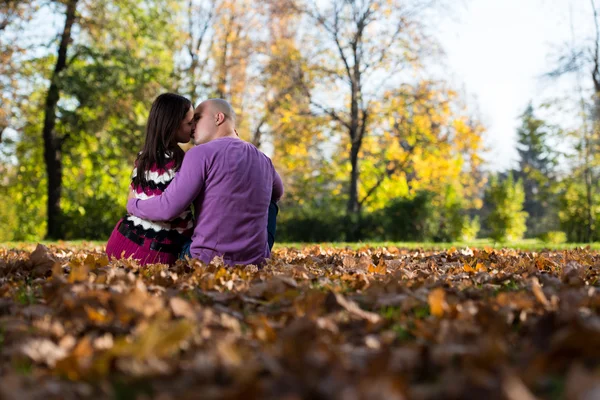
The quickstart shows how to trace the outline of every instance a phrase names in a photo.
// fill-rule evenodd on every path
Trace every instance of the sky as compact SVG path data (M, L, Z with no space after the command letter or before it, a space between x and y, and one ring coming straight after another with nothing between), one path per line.
M488 162L487 169L495 171L504 170L513 166L518 158L515 146L516 130L519 124L518 116L522 113L530 100L535 105L564 94L575 86L575 76L557 82L542 77L553 68L552 54L557 54L559 46L572 42L574 37L578 40L593 36L594 30L591 4L589 0L465 0L452 17L441 20L437 35L445 52L445 78L469 98L467 105L477 110L477 115L487 128L485 143L489 150L485 157Z

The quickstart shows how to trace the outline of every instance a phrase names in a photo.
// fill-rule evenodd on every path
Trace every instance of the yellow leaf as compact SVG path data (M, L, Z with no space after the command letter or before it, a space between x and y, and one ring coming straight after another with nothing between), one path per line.
M192 323L186 320L181 320L174 323L166 323L166 318L155 318L147 327L132 343L124 340L116 344L110 351L111 355L118 356L132 357L141 360L145 360L151 357L165 357L170 355L179 349L181 342L187 339L192 333L194 329Z
M102 309L96 309L87 305L84 305L84 308L89 319L94 322L103 324L113 319L108 316L108 315L106 311Z
M384 274L387 272L385 264L383 259L382 258L376 267L374 264L370 264L368 268L368 272L370 273L377 274Z
M445 291L441 288L436 288L429 293L428 297L428 301L430 309L431 314L437 317L443 316L445 310L448 306L445 299Z
M71 262L69 265L71 269L68 280L69 283L81 282L87 280L89 271L87 264L81 264L77 262Z

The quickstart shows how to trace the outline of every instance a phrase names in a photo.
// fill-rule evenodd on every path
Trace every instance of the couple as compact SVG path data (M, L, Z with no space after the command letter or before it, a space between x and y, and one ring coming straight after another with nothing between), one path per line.
M275 221L278 209L276 204L283 194L283 185L269 158L252 145L240 139L235 128L235 114L230 104L221 99L210 99L201 103L195 110L189 100L176 94L166 93L159 96L152 105L146 128L146 142L136 161L131 183L131 191L127 204L127 215L118 222L107 243L106 252L110 258L135 258L142 264L157 263L173 264L178 258L192 257L208 263L216 256L222 256L226 265L247 264L259 265L269 258L275 235ZM191 139L196 146L185 153L177 144L187 142Z

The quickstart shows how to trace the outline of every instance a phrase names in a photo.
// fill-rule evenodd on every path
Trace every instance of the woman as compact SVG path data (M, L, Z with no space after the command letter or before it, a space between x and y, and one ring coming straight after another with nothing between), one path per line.
M167 187L181 166L184 156L184 152L177 143L188 143L193 135L195 123L192 103L184 97L171 93L166 93L157 97L152 105L146 127L146 136L145 143L135 162L130 188L135 194L136 198L145 199L160 195ZM193 230L193 217L190 207L172 221L155 221L145 220L128 214L118 222L107 243L106 252L109 258L134 258L142 265L153 263L173 264L177 259L183 244L188 241Z

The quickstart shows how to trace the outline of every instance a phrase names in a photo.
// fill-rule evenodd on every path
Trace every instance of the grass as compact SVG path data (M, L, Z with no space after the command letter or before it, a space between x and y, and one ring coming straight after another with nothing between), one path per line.
M31 305L36 303L37 301L35 294L35 292L33 288L29 286L23 286L18 289L15 295L16 302L22 305Z
M275 249L288 248L295 248L299 249L312 246L319 245L323 247L336 248L350 248L355 250L366 246L373 247L394 247L408 249L439 250L444 250L454 247L458 249L467 247L472 248L492 248L497 249L508 248L524 250L537 251L546 249L551 250L563 250L589 247L593 250L600 250L600 242L590 243L569 243L557 244L545 243L538 239L525 239L514 242L499 243L489 239L477 239L472 241L439 243L431 242L379 242L375 241L371 242L328 242L318 243L284 242L275 244ZM93 247L104 247L106 241L73 240L75 241L50 241L4 242L0 242L0 248L16 249L32 251L38 243L49 245L56 245L60 247L71 247L83 249Z
M346 242L305 243L275 243L275 249L287 247L296 248L302 248L319 244L323 247L359 249L366 246L375 247L393 247L409 249L438 250L444 250L453 247L458 249L467 247L472 248L492 248L496 249L509 248L536 251L547 249L552 250L561 250L590 247L593 250L600 250L600 242L590 243L567 243L559 244L545 243L538 239L525 239L514 242L499 243L489 239L476 239L476 240L464 242L448 242L444 243L426 242L357 242L350 243Z
M68 248L79 248L83 249L93 247L103 247L106 245L106 241L84 240L60 241L55 241L42 240L38 241L16 241L0 242L0 248L23 250L33 251L39 242L40 243L46 245L50 245Z

